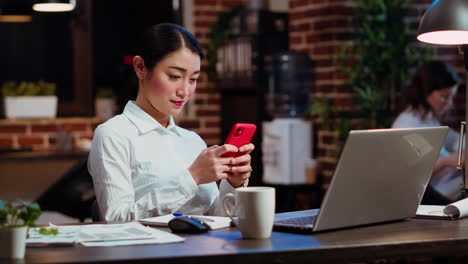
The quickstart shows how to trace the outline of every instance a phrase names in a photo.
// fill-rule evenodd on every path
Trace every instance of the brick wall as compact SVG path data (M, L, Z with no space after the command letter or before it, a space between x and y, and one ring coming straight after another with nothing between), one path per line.
M307 52L315 63L314 72L315 78L311 88L312 97L317 98L324 95L331 99L338 109L352 111L354 102L352 92L345 87L333 88L343 82L343 77L336 73L336 56L339 46L345 43L352 45L351 37L352 29L351 24L353 11L356 1L352 0L289 0L290 49ZM318 151L317 159L325 177L325 188L328 184L336 164L338 151L337 140L337 133L333 131L318 131L318 136L316 144ZM461 76L464 80L463 61L456 48L452 46L443 47L439 45L436 49L436 55L434 59L439 59L451 63L456 66ZM412 15L408 20L411 30L411 35L415 36L419 21L427 8L433 1L429 0L412 0L408 7ZM463 115L464 105L464 90L456 99L459 109L458 113Z
M190 129L198 133L205 141L209 145L221 143L220 114L220 95L216 92L213 93L207 86L207 76L203 69L197 85L197 91L192 103L190 113L179 122L180 126ZM194 32L192 32L204 48L209 42L207 35L219 12L227 10L240 4L245 4L247 0L194 0L193 13L193 24Z
M0 149L9 149L30 148L35 151L48 150L57 150L58 135L62 135L70 140L72 150L78 148L75 144L78 140L87 139L91 140L93 136L93 132L97 125L101 123L100 118L57 118L54 119L20 120L0 120Z

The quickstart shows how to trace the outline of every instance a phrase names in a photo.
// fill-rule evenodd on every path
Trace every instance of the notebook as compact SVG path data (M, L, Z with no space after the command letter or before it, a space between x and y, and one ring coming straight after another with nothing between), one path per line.
M434 166L448 131L448 127L442 127L389 129L361 130L350 131L347 138L328 190L322 202L320 209L276 214L274 226L276 230L322 231L399 220L415 216L429 180Z

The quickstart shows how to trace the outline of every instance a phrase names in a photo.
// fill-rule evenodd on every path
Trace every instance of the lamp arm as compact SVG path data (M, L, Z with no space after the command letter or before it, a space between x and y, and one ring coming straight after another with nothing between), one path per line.
M458 148L457 163L457 169L463 171L462 160L463 144L465 125L466 127L466 121L462 121L460 127L460 131Z

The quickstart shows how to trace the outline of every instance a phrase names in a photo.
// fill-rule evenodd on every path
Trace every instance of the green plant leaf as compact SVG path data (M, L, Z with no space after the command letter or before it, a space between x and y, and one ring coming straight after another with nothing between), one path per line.
M41 227L38 232L39 234L44 235L58 235L59 233L59 232L58 228L49 228Z

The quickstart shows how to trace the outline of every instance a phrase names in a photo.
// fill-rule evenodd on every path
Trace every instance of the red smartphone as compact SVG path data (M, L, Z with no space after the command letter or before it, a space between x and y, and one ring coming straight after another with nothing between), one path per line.
M224 143L225 144L229 144L235 146L239 148L242 146L250 143L256 131L256 126L255 124L245 123L235 123L232 128L230 132ZM241 155L243 153L239 152L227 152L222 155L222 157L236 157Z

